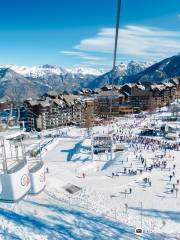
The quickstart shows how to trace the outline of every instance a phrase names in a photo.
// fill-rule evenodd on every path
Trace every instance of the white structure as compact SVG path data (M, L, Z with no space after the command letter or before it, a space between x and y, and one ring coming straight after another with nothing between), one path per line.
M29 193L32 194L37 194L41 192L45 187L46 186L45 171L44 164L42 160L41 153L43 146L41 146L40 141L39 139L37 142L30 147L29 151L26 152L27 159L29 171L29 174L31 183L31 187ZM27 140L26 145L27 145L33 140L31 139L32 140ZM33 141L34 143L34 140Z
M113 139L111 135L109 134L99 134L95 135L92 135L92 154L106 153L111 155L111 161L112 159L114 148Z
M0 174L0 180L1 186L0 199L1 201L14 202L18 201L26 195L30 189L31 184L30 183L29 172L27 162L25 158L23 153L23 149L21 144L17 144L10 141L4 139L4 137L1 137L0 142L0 150L1 162L2 166Z
M46 185L46 181L45 172L44 163L42 161L38 161L30 167L29 168L29 172L31 183L31 188L29 193L32 194L36 194L40 193L44 189Z

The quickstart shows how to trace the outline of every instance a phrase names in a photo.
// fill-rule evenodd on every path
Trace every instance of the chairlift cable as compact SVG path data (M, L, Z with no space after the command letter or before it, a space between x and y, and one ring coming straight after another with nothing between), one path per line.
M112 118L112 101L114 85L114 80L116 68L117 53L118 43L119 30L120 20L121 4L121 0L117 0L117 8L116 25L115 38L114 47L113 64L111 80L111 91L110 100L110 104L109 119Z
M116 67L117 51L118 40L119 32L120 18L121 4L121 0L118 0L117 11L116 26L115 40L114 53L113 65L113 69L114 71ZM113 84L113 80L112 78L112 82Z

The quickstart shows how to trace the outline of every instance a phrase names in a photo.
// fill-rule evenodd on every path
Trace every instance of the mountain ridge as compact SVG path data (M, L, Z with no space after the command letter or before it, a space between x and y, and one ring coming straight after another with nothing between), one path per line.
M36 66L32 67L18 66L14 65L8 66L0 66L0 97L9 96L14 99L19 101L29 97L37 97L50 90L62 91L66 90L67 91L72 92L81 88L96 88L101 87L110 82L114 79L114 84L121 84L135 82L148 82L157 83L168 80L168 78L180 76L180 55L176 55L165 59L157 63L153 64L153 62L131 61L128 63L120 63L114 71L109 71L104 73L104 69L84 68L70 68L66 69L59 66L53 66L48 64L38 67Z

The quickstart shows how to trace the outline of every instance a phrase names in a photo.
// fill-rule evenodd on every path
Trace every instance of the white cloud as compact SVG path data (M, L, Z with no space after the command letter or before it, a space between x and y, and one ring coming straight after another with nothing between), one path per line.
M99 57L93 56L80 51L60 51L60 53L70 56L73 56L78 57L84 60L97 61L101 60L101 58Z
M128 25L120 29L119 34L118 53L119 55L130 59L136 58L147 59L145 58L152 59L158 59L170 56L176 54L180 51L180 31L173 31L165 30L160 28L143 26ZM102 54L102 53L107 54L112 53L114 48L114 42L115 28L102 28L94 37L81 40L80 43L73 48L78 51L90 52Z
M180 21L180 12L178 15L177 13L177 17Z

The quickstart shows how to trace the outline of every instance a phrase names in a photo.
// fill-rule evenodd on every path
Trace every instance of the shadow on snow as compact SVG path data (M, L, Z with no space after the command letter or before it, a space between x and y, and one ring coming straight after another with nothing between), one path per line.
M37 202L25 200L25 201L34 206L44 208L45 212L46 210L50 211L50 214L46 216L46 220L41 218L36 215L28 215L16 213L12 211L6 209L0 208L0 215L9 221L26 228L30 231L48 236L48 239L53 239L82 240L86 239L87 240L93 239L94 240L98 239L98 240L121 239L126 240L145 239L147 240L164 239L164 236L160 235L150 234L146 234L140 238L134 234L134 228L128 226L99 216L93 215L87 212L57 205L39 203ZM14 239L19 239L18 237L14 236Z

